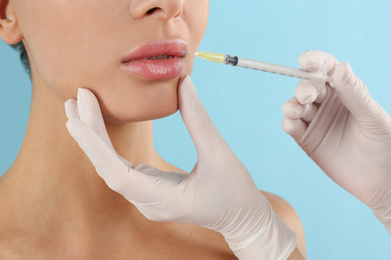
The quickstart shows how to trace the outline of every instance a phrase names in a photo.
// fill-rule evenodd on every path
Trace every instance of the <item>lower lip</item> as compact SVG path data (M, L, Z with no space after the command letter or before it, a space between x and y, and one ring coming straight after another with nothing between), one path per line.
M138 76L149 79L156 80L160 80L171 79L179 76L183 73L184 69L184 58L168 58L166 59L160 59L150 60L146 59L140 60L136 60L125 63L122 64L122 67L126 70Z

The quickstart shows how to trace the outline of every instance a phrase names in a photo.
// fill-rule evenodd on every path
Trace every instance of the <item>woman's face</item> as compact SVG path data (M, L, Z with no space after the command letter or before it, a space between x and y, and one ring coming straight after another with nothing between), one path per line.
M129 122L155 119L170 115L177 111L177 91L179 80L191 72L194 60L194 54L185 54L187 48L189 53L194 53L200 43L206 27L209 9L209 0L36 0L11 0L18 21L24 37L23 41L29 54L33 77L40 77L42 82L63 101L76 97L78 88L87 88L94 92L100 103L105 119L114 122ZM158 60L146 59L158 55L169 55L173 57L160 56ZM122 61L130 54L132 61L126 64Z

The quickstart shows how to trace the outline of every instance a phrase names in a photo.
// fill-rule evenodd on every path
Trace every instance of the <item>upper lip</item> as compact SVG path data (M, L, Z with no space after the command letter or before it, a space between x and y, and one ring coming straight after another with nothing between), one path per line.
M179 39L169 40L170 41L163 40L151 41L139 47L124 58L122 62L125 63L135 60L140 60L162 55L167 55L175 57L184 57L188 52L188 48L186 42Z

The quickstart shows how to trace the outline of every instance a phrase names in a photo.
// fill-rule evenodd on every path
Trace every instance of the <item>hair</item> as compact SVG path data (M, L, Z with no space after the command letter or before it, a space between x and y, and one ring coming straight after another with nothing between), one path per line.
M24 47L23 41L21 41L15 44L11 44L10 47L19 52L21 62L26 72L30 78L31 80L31 70L30 63L25 46Z

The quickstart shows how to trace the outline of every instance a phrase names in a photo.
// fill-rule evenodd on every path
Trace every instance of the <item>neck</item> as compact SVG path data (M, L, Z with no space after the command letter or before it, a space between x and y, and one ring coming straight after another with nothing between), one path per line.
M41 86L34 88L29 120L24 140L17 158L11 168L0 180L1 189L6 198L12 201L13 208L20 208L20 221L26 225L25 230L32 229L37 231L36 225L50 225L59 227L58 223L69 229L76 225L80 230L80 224L87 230L98 223L101 227L125 222L127 226L131 225L132 216L140 218L140 214L133 205L120 195L109 188L96 172L94 167L78 145L69 134L65 125L67 121L63 102L50 90ZM106 126L114 147L119 155L135 164L144 163L166 171L179 170L164 161L153 148L153 140L152 121L123 124L107 124ZM14 212L14 221L18 221L18 215ZM26 215L30 217L26 220Z
M41 177L59 180L70 179L74 182L80 182L97 183L101 182L93 166L81 149L68 132L65 125L67 119L65 114L64 101L59 98L48 88L41 87L39 88L34 88L29 119L24 140L17 158L13 166L27 171L17 178ZM143 163L155 166L162 166L162 160L153 148L153 138L152 121L145 121L125 124L106 123L106 127L112 143L118 154L135 164ZM29 168L24 169L25 166Z

